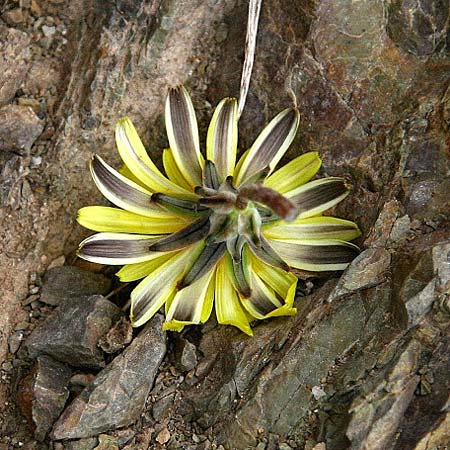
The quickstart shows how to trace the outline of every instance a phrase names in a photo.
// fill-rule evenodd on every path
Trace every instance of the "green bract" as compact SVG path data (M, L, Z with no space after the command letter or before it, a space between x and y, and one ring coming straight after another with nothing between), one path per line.
M358 247L348 242L361 234L353 222L320 215L346 197L350 188L344 179L335 177L309 181L318 171L321 161L316 151L303 154L278 170L273 171L295 136L299 122L299 112L294 108L285 109L270 122L236 164L238 133L237 101L232 98L222 99L215 111L207 134L206 161L200 151L196 117L189 94L182 86L169 90L165 114L167 131L170 147L163 152L164 176L151 160L130 120L126 118L119 121L116 130L117 147L126 167L119 173L97 156L92 158L91 171L95 183L106 198L119 208L93 206L80 209L78 219L81 225L99 232L80 243L78 254L81 258L98 263L125 265L117 274L122 281L133 281L144 278L131 293L131 318L133 326L140 326L148 320L164 305L166 310L165 329L180 331L185 325L203 323L208 319L214 306L219 323L233 325L252 335L249 323L255 319L296 314L293 305L297 279L290 271L290 267L312 271L343 270L358 252Z

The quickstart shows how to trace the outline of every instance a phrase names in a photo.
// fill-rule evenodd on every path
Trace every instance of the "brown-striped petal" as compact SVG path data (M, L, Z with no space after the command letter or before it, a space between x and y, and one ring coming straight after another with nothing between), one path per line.
M220 182L218 173L215 164L210 160L206 160L202 175L203 182L203 186L211 189L215 190L219 189L221 183Z
M186 270L197 257L201 248L200 244L179 252L146 277L131 293L131 311L130 316L134 327L140 326L150 319L161 307L166 301L170 301L175 296L176 292L177 281L182 277Z
M225 242L220 242L206 245L190 269L179 283L178 288L182 289L194 283L213 268L226 252L226 246Z
M359 248L355 245L347 242L335 240L280 240L270 239L270 243L274 250L292 267L304 270L319 271L344 270L347 266L359 253Z
M99 189L105 197L117 206L126 210L147 216L154 216L155 211L161 211L161 208L152 201L151 193L132 181L123 176L103 161L101 157L94 155L90 163L91 173L94 181Z
M256 246L249 242L249 245L253 253L259 258L271 266L279 268L285 271L289 271L290 267L274 249L270 244L268 240L261 234L260 240L261 244L260 246Z
M157 236L144 236L121 233L99 233L89 237L81 242L77 253L79 257L89 261L104 264L118 265L136 263L153 259L159 257L161 253L151 253L148 246L159 237Z
M207 139L207 158L215 163L220 180L223 181L228 175L232 175L235 166L238 135L238 125L237 102L235 98L225 98L218 105L214 113L208 130Z
M289 108L280 113L265 127L252 146L247 154L242 157L245 158L241 164L237 163L240 169L236 175L236 184L241 185L248 179L268 166L270 167L270 171L272 171L286 151L294 138L299 124L299 113L297 109L293 108Z
M330 177L313 181L285 194L297 207L299 212L298 218L304 218L313 216L319 214L335 205L345 198L349 193L352 188L344 178Z
M251 288L249 282L251 274L250 275L251 270L249 260L249 258L245 249L245 238L239 237L235 239L227 241L227 247L232 259L233 271L237 289L244 298L250 297L251 293Z
M170 89L167 97L165 114L168 139L175 160L183 176L193 187L201 184L201 178L204 161L200 152L197 122L194 109L189 95L184 87L179 86Z

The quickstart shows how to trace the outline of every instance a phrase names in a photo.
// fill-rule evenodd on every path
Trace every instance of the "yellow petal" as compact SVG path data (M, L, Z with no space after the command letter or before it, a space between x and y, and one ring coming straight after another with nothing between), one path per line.
M215 309L218 322L221 324L233 325L248 335L252 336L253 334L246 313L242 308L239 301L238 295L233 285L232 281L233 273L232 264L229 257L224 258L218 263L216 271L215 294Z
M297 282L297 278L293 275L278 268L268 265L252 254L250 259L252 263L252 276L251 281L252 293L249 298L245 298L241 297L241 302L250 314L254 317L261 320L271 317L279 316L292 315L296 313L296 309L293 306L295 295ZM282 298L283 303L279 302Z
M173 156L173 152L169 147L163 151L163 163L166 173L168 177L171 181L189 191L191 190L191 186L187 180L185 179L178 166Z
M293 190L309 181L318 171L321 165L321 161L318 152L308 152L296 158L281 168L276 171L264 181L264 185L273 189L282 194Z
M208 130L206 147L207 149L207 158L214 163L218 173L220 182L223 182L228 175L233 175L233 172L236 160L236 156L238 136L238 111L236 98L225 98L217 106L214 113Z
M131 293L131 311L130 315L133 327L140 326L149 320L164 304L164 303L173 299L176 293L177 284L179 280L192 264L197 257L202 248L202 244L196 244L189 248L180 251L146 277Z
M206 311L212 303L214 295L214 280L215 270L211 271L189 286L178 291L171 303L170 307L167 313L166 321L164 325L164 329L180 331L185 325L198 324L202 321L202 318L206 320L209 316L205 318L201 316L205 309L206 302Z
M127 264L122 267L115 275L119 278L121 282L129 282L133 281L138 280L145 277L150 274L175 255L175 252L163 254L162 255L152 260L133 264Z
M129 118L125 117L119 121L116 127L116 142L119 153L122 159L133 175L143 182L153 192L161 192L171 194L176 194L191 195L191 193L173 183L164 176L155 165L148 155L141 141L137 132Z
M144 216L117 208L101 206L91 206L82 208L78 212L77 221L83 226L91 230L109 232L118 232L144 234L161 234L170 233L178 231L189 223L187 218L181 217L163 210L151 209L146 216Z

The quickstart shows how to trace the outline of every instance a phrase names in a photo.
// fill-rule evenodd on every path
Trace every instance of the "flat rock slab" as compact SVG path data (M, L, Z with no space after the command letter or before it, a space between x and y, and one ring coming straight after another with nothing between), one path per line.
M45 356L38 357L30 374L23 379L20 383L18 396L19 400L18 404L22 413L27 419L34 433L35 438L40 441L43 441L62 411L69 396L68 384L72 371L67 365L54 360L50 356Z
M69 302L75 297L98 294L104 295L109 292L111 285L111 280L103 275L83 270L76 267L68 266L63 266L59 267L55 267L47 271L44 277L40 300L41 302L52 305L59 305L63 303Z
M119 307L99 295L88 297L73 298L71 302L60 306L50 318L40 327L34 330L25 342L30 357L34 358L42 354L47 354L59 361L67 363L72 366L97 369L105 366L103 353L98 346L98 342L110 329L115 322L121 317L122 313Z
M162 329L163 317L157 314L147 325L144 329L133 341L127 349L102 371L98 375L94 381L88 386L84 390L65 411L55 425L52 434L52 439L76 439L94 436L105 431L126 426L137 420L141 413L148 395L153 384L157 370L166 352L166 336Z

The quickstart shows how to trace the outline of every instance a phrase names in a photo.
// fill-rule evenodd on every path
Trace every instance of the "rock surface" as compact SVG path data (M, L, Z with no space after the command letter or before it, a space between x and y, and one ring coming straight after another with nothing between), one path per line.
M73 297L86 296L98 294L105 295L109 292L111 285L111 280L105 276L101 274L94 273L80 269L76 267L65 266L55 267L47 271L43 279L43 284L41 292L40 301L52 305L69 304Z
M47 356L38 357L30 374L21 381L18 394L19 404L22 413L28 420L36 438L39 441L43 441L57 419L62 412L69 395L68 385L71 374L71 369L65 364L59 362Z
M2 72L0 75L0 107L7 104L14 96L26 75L27 70L31 63L31 53L29 48L30 40L30 36L19 30L12 28L8 28L2 25L0 28L0 67L2 67Z
M127 349L100 373L96 378L73 402L66 410L55 425L52 434L53 439L73 439L93 436L108 430L125 426L130 424L138 419L143 409L148 394L153 384L157 370L166 352L166 338L162 328L163 318L158 314L148 324Z
M21 154L25 154L30 151L32 145L43 131L43 122L37 116L31 108L27 106L13 105L7 105L0 109L0 151L8 151Z
M103 354L98 345L99 340L108 332L114 322L120 318L121 310L103 297L97 296L73 298L71 302L60 306L47 320L43 325L35 329L28 338L25 344L29 354L33 358L42 354L47 354L59 361L64 362L74 367L81 367L97 369L104 367L105 363Z

